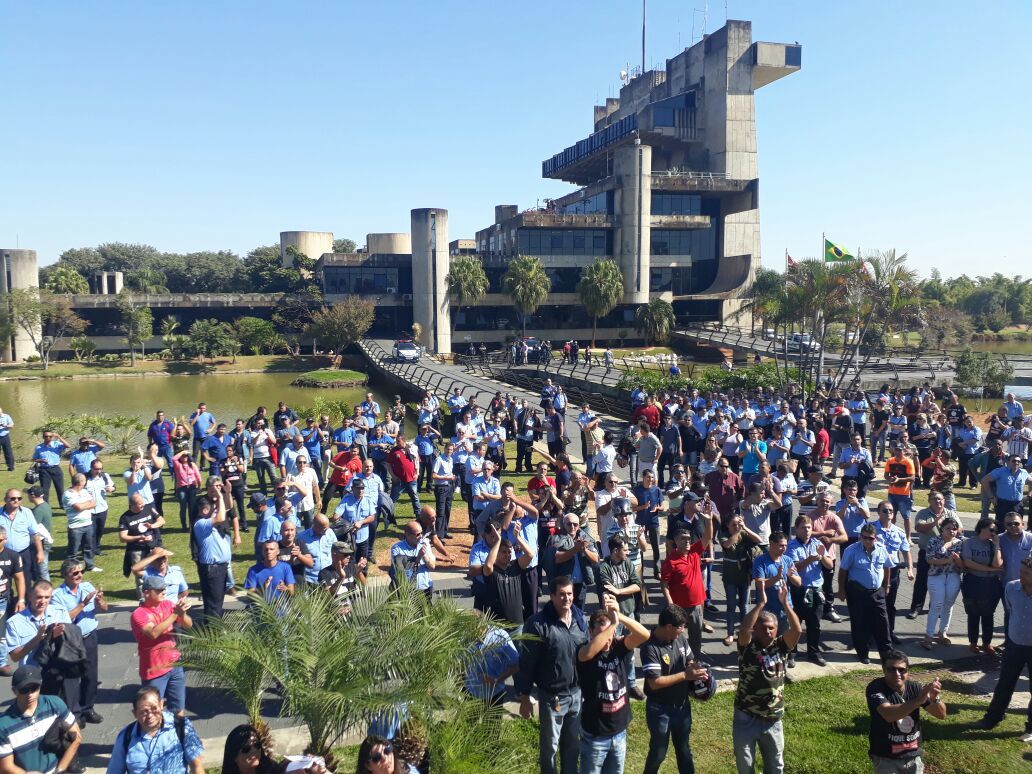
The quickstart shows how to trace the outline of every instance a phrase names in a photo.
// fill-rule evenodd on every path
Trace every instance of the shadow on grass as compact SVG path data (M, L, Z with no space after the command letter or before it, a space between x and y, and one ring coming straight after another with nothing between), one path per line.
M202 374L214 372L215 368L214 364L205 362L189 361L170 361L165 364L164 369L166 373L173 374Z
M303 355L295 357L289 355L271 356L264 365L264 371L269 373L280 372L292 372L312 370L330 366L332 362L330 358L325 356L319 356Z

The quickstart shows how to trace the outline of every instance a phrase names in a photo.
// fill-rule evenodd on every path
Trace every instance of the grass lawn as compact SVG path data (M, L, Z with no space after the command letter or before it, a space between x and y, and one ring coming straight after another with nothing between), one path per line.
M322 384L330 384L345 383L357 385L364 385L368 380L368 375L356 371L345 369L323 368L300 374L297 380Z
M272 355L250 356L241 355L234 358L217 358L213 361L167 361L138 358L135 367L130 367L128 359L112 362L79 363L72 361L52 362L47 371L38 363L6 364L0 367L0 378L8 377L63 378L91 375L133 374L142 372L174 374L209 373L243 371L285 372L309 370L327 364L331 358L320 356L303 356L296 358L285 355Z

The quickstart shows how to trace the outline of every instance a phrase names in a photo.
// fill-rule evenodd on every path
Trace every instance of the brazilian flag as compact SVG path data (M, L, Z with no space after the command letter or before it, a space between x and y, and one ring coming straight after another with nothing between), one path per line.
M825 262L835 262L855 260L855 256L850 253L836 244L825 238Z

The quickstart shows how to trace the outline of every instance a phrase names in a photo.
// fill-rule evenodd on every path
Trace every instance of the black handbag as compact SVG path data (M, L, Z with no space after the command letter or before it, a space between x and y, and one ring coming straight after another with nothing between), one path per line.
M29 466L24 475L23 479L26 484L31 485L37 484L40 480L39 467L38 463L34 463Z
M52 754L60 758L77 737L71 730L71 726L62 717L56 717L51 725L40 741L39 747L42 752Z

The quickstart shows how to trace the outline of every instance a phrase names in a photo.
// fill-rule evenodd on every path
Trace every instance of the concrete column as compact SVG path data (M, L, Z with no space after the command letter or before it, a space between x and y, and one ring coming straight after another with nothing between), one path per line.
M333 232L287 231L280 233L280 243L281 265L288 268L292 266L292 259L287 252L288 247L293 246L312 260L317 261L325 253L333 253Z
M623 274L625 290L624 303L647 303L649 299L650 258L651 188L651 168L652 146L636 143L632 145L621 146L614 151L614 171L620 184L617 190L614 218L616 225L614 240L615 256Z
M413 287L413 319L423 327L423 343L429 351L436 353L451 353L451 328L449 298L446 278L450 270L450 259L448 245L448 210L436 208L411 210L412 283Z
M10 290L33 288L39 287L37 251L21 249L0 249L0 291L5 293ZM22 361L29 356L39 354L28 335L20 328L14 328L11 341L4 342L3 353L4 360L10 362Z

